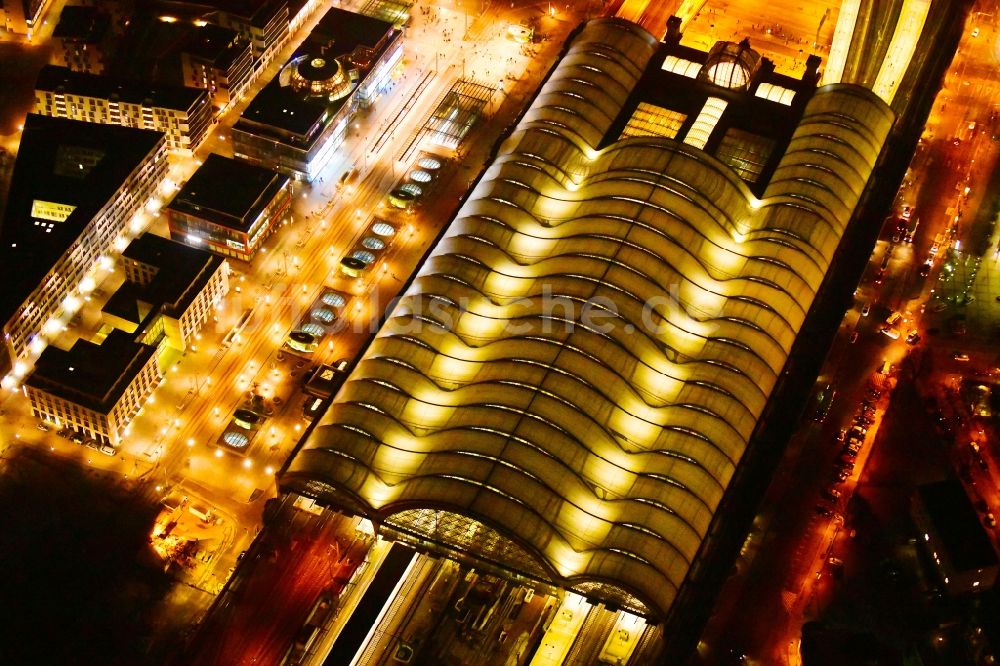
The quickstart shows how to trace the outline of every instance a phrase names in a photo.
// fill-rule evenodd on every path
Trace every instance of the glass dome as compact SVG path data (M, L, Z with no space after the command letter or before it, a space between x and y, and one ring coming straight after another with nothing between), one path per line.
M415 197L419 197L423 192L422 188L414 183L405 183L398 188L399 191L405 192Z
M292 88L297 92L315 96L323 96L332 101L348 96L352 89L352 82L340 61L335 58L328 58L322 55L312 54L307 54L294 59L290 65L291 70L289 81Z
M409 177L414 181L420 183L426 183L430 182L434 178L431 174L426 171L420 170L414 170L409 173Z
M358 250L354 252L350 256L366 264L372 263L375 259L375 255L371 252L363 250Z
M423 157L416 162L417 166L424 169L436 170L440 168L443 164L438 160L431 157Z
M326 333L325 329L321 325L314 322L308 322L301 327L301 330L312 335L316 337L322 337Z
M393 236L395 232L395 227L388 223L384 222L375 222L371 227L371 231L380 236L387 237Z
M321 307L313 309L311 313L313 319L328 324L333 322L335 318L334 314L331 310ZM304 328L303 326L303 330L307 330L307 332L311 332Z
M372 237L365 237L361 242L362 246L370 250L378 251L384 249L386 245L384 241L378 238Z
M337 308L343 307L347 301L343 295L333 292L327 292L322 295L321 299L323 303L329 306Z
M249 442L249 439L247 435L234 431L228 431L224 433L223 438L226 444L232 447L241 449L246 447Z

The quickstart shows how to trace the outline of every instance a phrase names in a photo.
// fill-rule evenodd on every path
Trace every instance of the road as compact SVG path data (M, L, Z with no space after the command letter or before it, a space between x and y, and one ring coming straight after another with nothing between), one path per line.
M905 342L906 333L914 329L923 339L916 347L946 359L956 343L954 337L937 342L941 317L923 313L925 302L930 304L951 237L970 242L978 209L984 197L983 176L996 161L997 145L982 131L968 131L969 118L980 118L992 105L995 71L984 64L995 62L990 46L996 38L994 29L975 14L969 21L980 28L976 38L969 27L930 118L926 131L897 198L893 216L887 219L867 269L816 385L831 383L838 393L827 421L820 425L807 418L789 446L738 562L735 575L727 582L703 639L710 647L711 663L736 663L746 654L750 663L797 664L800 628L805 621L822 616L832 588L828 558L848 551L843 546L856 526L846 508L855 487L865 494L869 478L867 460L879 460L877 450L886 439L878 434L890 396L886 389L896 383L913 348ZM836 432L848 426L867 390L874 385L884 391L852 478L837 487L843 496L832 502L823 498L822 490L831 487L832 461L840 457ZM907 204L921 220L913 243L892 242L897 218ZM902 313L901 336L895 342L879 332L893 310ZM941 233L948 235L947 245L931 256L933 241ZM928 257L934 261L930 274L925 280L917 270ZM875 372L886 360L893 366L893 380ZM822 517L813 508L819 504L835 511L833 519ZM883 273L880 269L885 256L890 258ZM871 314L860 314L867 302ZM857 343L849 342L857 330Z
M364 556L368 544L352 541L353 527L349 519L326 512L317 516L286 506L275 520L276 526L248 552L245 569L252 570L254 575L237 574L226 596L220 598L212 613L200 629L195 642L182 662L193 665L226 663L235 665L276 664L281 661L316 600L325 592L335 599Z

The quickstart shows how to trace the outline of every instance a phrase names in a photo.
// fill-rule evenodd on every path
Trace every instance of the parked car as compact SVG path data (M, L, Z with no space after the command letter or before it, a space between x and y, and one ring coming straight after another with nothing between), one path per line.
M815 512L820 515L828 518L833 516L832 510L825 506L821 505L816 505L814 508Z
M862 307L861 312L861 316L864 317L868 316L870 314L871 306L871 301L866 301Z
M36 424L36 429L37 429L43 432L50 432L50 427L46 424L40 422Z
M839 499L842 495L841 491L840 491L835 488L831 487L823 490L823 496L831 500L835 500Z
M987 526L991 528L995 528L997 523L995 517L993 513L987 513L984 517L984 522Z
M115 448L108 444L102 444L99 450L102 454L113 457L117 454Z
M961 352L954 352L952 357L955 361L964 362L970 361L968 354Z

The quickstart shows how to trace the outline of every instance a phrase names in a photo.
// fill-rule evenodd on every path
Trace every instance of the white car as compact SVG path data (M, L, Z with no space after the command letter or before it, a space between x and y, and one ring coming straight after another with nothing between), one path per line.
M101 453L113 457L117 454L115 448L108 444L103 444L99 449Z

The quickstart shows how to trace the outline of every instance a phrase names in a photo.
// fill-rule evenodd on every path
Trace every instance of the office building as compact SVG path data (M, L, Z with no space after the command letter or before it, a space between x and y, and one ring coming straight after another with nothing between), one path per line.
M229 290L229 265L226 260L203 250L192 248L148 232L132 241L122 253L120 262L125 274L125 282L105 304L102 315L107 324L130 333L145 329L141 334L143 340L159 342L162 338L172 349L185 351L202 327L214 314L217 307Z
M682 46L676 20L662 42L636 25L617 19L599 19L583 25L448 227L328 409L278 480L282 489L372 521L381 534L542 590L565 589L592 602L657 620L666 619L726 521L731 482L757 441L755 437L784 374L799 332L824 306L816 297L889 135L895 116L880 98L858 85L834 85L817 90L818 58L810 58L802 80L783 76L746 43L717 42L708 52Z
M351 118L357 109L368 107L392 85L391 72L401 60L402 44L399 32L389 23L336 8L331 8L277 76L256 95L233 128L232 141L235 156L254 164L276 168L298 180L312 181L344 139Z
M66 5L60 15L52 36L53 50L53 64L64 66L74 71L95 74L104 74L108 62L113 55L115 41L112 37L111 18L108 14L95 7L80 5Z
M113 77L75 72L63 67L45 65L40 72L36 83L34 112L43 115L98 123L154 130L165 133L168 148L172 150L195 150L205 138L211 121L212 108L205 90L175 86L157 86Z
M163 376L163 370L159 366L155 346L134 341L132 336L123 331L113 329L100 345L83 339L77 340L68 352L53 346L46 348L36 362L34 370L25 383L25 390L35 417L73 431L104 444L118 445L125 428L142 407Z
M291 208L291 182L289 177L264 168L217 155L212 153L177 194L167 208L171 238L195 247L201 247L222 255L245 261L252 259L257 250L275 229L289 217Z
M84 278L103 259L125 247L118 244L157 193L167 169L164 133L147 130L96 124L29 114L26 119L11 183L4 223L0 232L0 278L4 286L0 300L4 344L0 370L5 375L19 358L42 351L48 335L56 332L76 309L89 287ZM15 374L22 375L26 368L18 365Z
M917 487L911 500L911 515L922 537L918 542L936 566L945 590L952 595L983 592L994 587L1000 567L1000 561L977 511L960 481L951 479Z
M120 258L126 280L103 307L102 317L110 331L100 343L79 339L68 352L52 346L42 352L24 386L35 416L105 444L118 445L126 428L164 376L165 366L160 352L169 348L184 352L229 290L229 267L225 260L210 253L188 247L146 232L130 243Z

